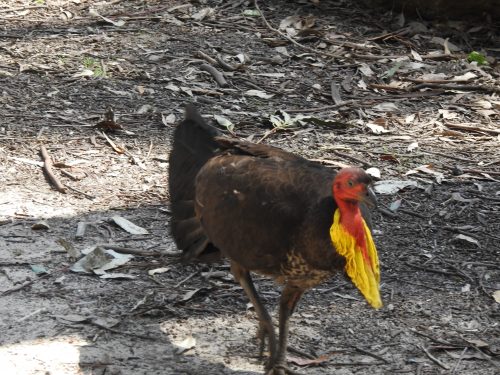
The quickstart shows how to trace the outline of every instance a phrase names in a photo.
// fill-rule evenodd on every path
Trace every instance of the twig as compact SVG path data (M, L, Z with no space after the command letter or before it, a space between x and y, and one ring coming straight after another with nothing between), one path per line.
M330 294L343 299L351 300L355 301L359 301L359 299L355 297L349 295L345 295L335 292L330 292Z
M143 256L149 256L158 257L164 255L158 252L146 251L138 249L124 247L110 244L101 244L97 246L99 246L108 249L113 250L119 253L125 254L129 254Z
M287 114L288 113L309 113L318 112L340 108L344 106L349 106L357 103L359 101L355 100L348 100L341 103L332 105L328 105L326 106L313 108L295 109L286 109Z
M65 185L65 187L75 192L83 195L87 198L91 200L94 200L96 197L86 193L80 190L75 188L68 185Z
M413 285L422 287L433 290L440 291L447 291L447 289L441 288L436 287L420 283L414 281L408 280L401 278L395 278L395 280L407 283Z
M173 287L175 288L179 287L179 286L193 277L199 272L197 271L191 274L187 277L182 280Z
M17 12L25 10L40 9L44 9L48 7L45 5L38 5L36 6L30 6L18 7L14 8L0 9L0 13L4 13Z
M125 155L126 155L131 159L133 163L142 169L145 170L147 169L145 165L140 161L138 157L137 157L131 153L129 151L125 150Z
M459 83L463 82L464 81L456 80L434 79L420 79L408 78L408 77L403 79L406 81L409 81L415 83L429 83L440 84Z
M74 181L77 181L81 179L67 171L63 170L59 171L64 175L68 177Z
M236 71L237 69L238 68L231 65L224 61L220 55L219 54L216 58L218 65L226 71Z
M228 86L228 83L225 78L223 74L214 67L210 65L206 64L201 64L203 65L200 65L199 69L207 72L210 73L219 86L224 88Z
M497 135L500 135L500 129L489 129L487 128L474 126L474 127L459 124L445 123L445 127L446 126L450 128L464 130L474 132L479 132Z
M17 323L19 323L29 319L30 318L40 313L45 312L48 310L45 308L40 308L16 320Z
M458 60L459 58L460 57L444 53L440 53L442 54L432 54L422 55L420 56L424 59L437 60L441 61L442 60L448 61L449 60Z
M431 268L428 268L413 264L409 262L406 262L405 264L410 267L418 269L426 272L440 274L451 276L460 276L466 278L466 277L460 274L447 271L439 270Z
M45 146L42 145L40 149L41 155L44 163L43 168L47 176L50 181L54 186L56 190L62 193L66 193L66 189L61 183L57 177L54 174L52 170L52 161L45 147Z
M435 363L444 369L449 370L449 367L443 363L431 354L424 346L420 346L421 350L422 349L429 359L430 359Z
M400 208L399 207L398 212L399 212L416 217L423 219L428 219L431 218L424 215L418 213L411 210Z
M336 166L334 167L341 168L347 167L350 166L344 163L332 160L321 158L315 158L313 159L307 159L310 161L319 163L324 164L328 166L329 165Z
M208 62L208 63L212 65L216 65L217 64L217 60L214 59L210 56L203 52L203 51L200 50L195 52L195 56L203 59Z
M28 159L24 158L13 157L7 156L8 161L9 160L13 160L17 162L20 162L25 163L30 165L34 165L39 167L43 167L43 162Z
M361 164L364 168L368 168L373 166L374 165L370 163L353 156L349 155L333 150L331 152L336 155L343 158L354 161Z
M460 355L460 356L456 364L453 368L450 374L451 375L453 375L457 370L462 360L468 349L469 348L465 347Z
M148 160L150 157L153 147L153 142L154 141L150 140L150 143L147 155L146 154L145 160Z
M487 297L492 298L494 297L489 293L488 292L485 287L483 282L483 278L485 273L484 272L480 274L478 278L478 282L482 292L483 292Z
M472 345L473 348L479 353L483 356L483 358L496 368L500 368L500 366L495 362L487 355L478 347L476 345Z
M28 286L32 285L35 281L37 281L41 279L49 276L49 274L45 274L40 276L36 279L29 280L15 287L4 291L0 293L1 296L4 296L23 289Z
M257 144L261 143L261 142L271 135L277 132L278 128L273 128L265 133L260 139L256 141Z
M305 46L299 43L292 38L285 34L279 30L271 26L265 17L264 14L260 8L257 0L254 0L254 4L256 9L259 13L264 23L268 29L276 33L282 37L289 41L293 44L309 52L319 55L327 56L333 58L339 58L339 55L328 53L323 51L319 51L315 49Z
M119 154L124 154L125 152L126 151L122 148L117 146L106 134L107 133L101 132L100 134L104 137L109 144L114 150L116 152Z
M436 258L438 258L445 264L449 267L453 269L459 274L466 278L472 283L476 282L475 281L472 277L463 271L459 268L452 264L451 264L446 260L439 256Z
M125 335L139 338L148 340L157 341L159 340L159 338L155 336L151 336L133 333L132 332L122 331L112 328L91 320L88 323L105 330L113 333Z
M384 215L388 217L393 218L398 217L397 213L394 212L384 207L379 206L378 209L379 212Z
M500 93L500 88L489 86L454 84L446 84L424 83L420 83L408 89L411 91L416 91L425 88L441 89L450 90L473 91L478 91L492 93Z
M368 85L370 88L379 89L387 91L392 91L396 92L403 91L403 92L407 91L406 88L390 86L391 85L379 84L372 83Z
M500 164L500 159L499 159L492 161L484 164L484 166L488 166L496 164Z
M477 196L482 199L489 200L497 202L500 202L500 198L492 197L485 195L478 191L472 190L466 190L466 192L470 193Z
M391 362L378 355L361 348L358 347L354 345L350 345L351 347L355 349L359 352L367 355L384 362L384 363L388 364Z
M313 360L317 358L316 357L312 355L297 348L291 346L287 346L287 350L288 352L292 352L296 354L300 355L305 358ZM220 297L219 295L218 297Z
M363 362L333 362L329 361L328 364L330 366L373 366L385 364L382 362L371 362L367 363Z
M426 150L421 150L422 153L427 154L435 155L440 156L451 159L466 162L471 162L471 161L470 157L469 159L462 158L455 155L447 154L439 152Z
M437 339L431 336L416 330L417 329L410 328L410 331L421 336L429 339L439 344L449 346L454 346L458 348L463 348L463 345L459 345L448 342L443 340Z

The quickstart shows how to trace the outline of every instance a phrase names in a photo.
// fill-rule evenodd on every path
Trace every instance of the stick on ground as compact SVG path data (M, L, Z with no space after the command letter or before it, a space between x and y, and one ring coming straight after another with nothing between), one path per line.
M43 169L49 180L55 188L58 191L62 193L66 193L66 189L61 183L57 177L54 174L52 170L52 161L50 156L48 152L45 147L46 146L41 146L40 150L43 162L44 162Z

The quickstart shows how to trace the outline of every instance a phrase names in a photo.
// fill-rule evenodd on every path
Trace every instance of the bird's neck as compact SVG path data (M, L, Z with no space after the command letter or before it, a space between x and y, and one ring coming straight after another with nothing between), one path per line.
M374 242L369 229L364 220L357 202L347 201L336 199L337 204L337 208L334 214L332 226L330 228L330 236L336 252L346 259L345 271L352 281L361 292L373 308L378 308L382 306L380 295L380 274L378 256Z
M349 234L353 237L360 248L364 250L366 249L366 242L364 228L364 222L359 206L358 202L341 200L340 199L337 201L337 205L340 212L340 223Z

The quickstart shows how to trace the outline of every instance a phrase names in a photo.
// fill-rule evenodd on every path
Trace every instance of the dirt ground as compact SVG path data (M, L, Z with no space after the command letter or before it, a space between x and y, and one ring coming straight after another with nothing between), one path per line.
M499 37L488 15L474 23L410 21L400 15L368 10L347 1L260 1L261 14L250 1L84 1L0 1L0 373L10 374L263 374L263 362L258 356L255 313L240 287L233 281L227 264L182 265L168 231L168 157L171 135L186 102L196 102L204 115L235 136L270 143L334 167L353 165L371 168L378 177L379 209L374 212L375 238L381 257L383 309L372 310L342 275L308 292L291 320L289 362L301 374L499 374L500 368L500 160ZM81 252L105 244L119 254L132 253L131 259L103 275L71 271ZM270 280L256 276L257 287L275 317L279 288ZM57 192L44 173L40 152L43 145L53 160L53 171L66 193ZM122 217L147 231L127 231L115 223ZM488 66L467 62L471 50L487 57ZM116 121L101 121L109 107L114 111ZM388 190L390 180L400 182L400 189ZM75 235L85 222L85 232Z

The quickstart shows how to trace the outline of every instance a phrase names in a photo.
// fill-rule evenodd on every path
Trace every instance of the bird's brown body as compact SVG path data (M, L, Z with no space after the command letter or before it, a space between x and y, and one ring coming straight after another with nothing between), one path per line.
M211 259L223 256L230 259L233 273L245 290L255 307L259 317L261 338L268 337L271 355L269 368L277 374L285 372L284 367L288 319L304 291L326 280L335 272L343 269L347 259L337 253L330 235L333 214L338 206L332 194L332 184L336 174L333 170L277 148L222 137L215 129L207 126L194 108L188 105L186 118L176 130L170 162L170 191L173 214L172 233L179 248L183 250L186 259ZM280 340L277 344L270 318L254 288L249 271L256 272L273 278L284 286L280 306ZM369 183L367 176L362 173L357 178L356 183L365 185ZM364 205L359 205L365 220L370 225L369 213Z

